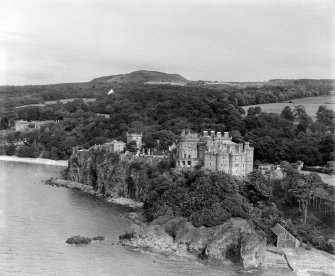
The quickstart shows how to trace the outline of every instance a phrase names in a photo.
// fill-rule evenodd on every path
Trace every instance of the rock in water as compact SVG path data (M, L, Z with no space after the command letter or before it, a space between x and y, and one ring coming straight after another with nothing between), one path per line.
M83 237L79 235L77 235L67 239L66 242L66 243L71 244L78 245L85 244L89 244L91 241L91 239L87 237Z
M99 236L92 238L92 240L96 240L101 241L105 240L105 237L103 236Z

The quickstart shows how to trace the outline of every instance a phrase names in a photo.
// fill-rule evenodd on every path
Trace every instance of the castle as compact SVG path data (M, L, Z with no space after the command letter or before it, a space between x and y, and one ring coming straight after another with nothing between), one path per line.
M254 148L250 146L248 141L243 146L242 142L238 144L231 141L233 137L230 137L228 132L224 132L224 136L220 132L210 131L212 132L204 131L200 137L197 133L193 133L189 131L182 131L181 135L178 140L177 146L176 163L176 168L186 168L184 167L192 168L199 164L204 168L213 171L221 171L236 176L241 176L243 177L250 173L253 169L253 164Z

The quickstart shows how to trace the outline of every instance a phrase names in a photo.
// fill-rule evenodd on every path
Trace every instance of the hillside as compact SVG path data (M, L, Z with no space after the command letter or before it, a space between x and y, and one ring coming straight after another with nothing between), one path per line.
M159 82L180 82L187 83L188 81L187 79L178 74L169 74L161 72L154 71L138 70L140 71L135 71L130 73L117 75L107 76L94 79L90 82L97 83L109 83L113 84L128 83L145 83L150 81Z
M156 89L162 89L162 85L176 86L185 86L179 91L183 93L197 89L217 90L221 93L229 95L230 100L241 106L267 103L271 103L298 98L330 95L334 89L335 80L326 79L322 80L302 79L297 80L291 79L276 79L265 82L219 82L191 81L178 74L171 74L155 71L139 70L131 73L107 76L96 78L88 82L76 83L69 83L38 85L12 86L0 86L0 110L7 111L14 107L29 105L43 104L47 101L55 101L63 99L82 98L92 98L103 99L111 89L121 94L125 92L134 90L145 87L144 90L150 86Z

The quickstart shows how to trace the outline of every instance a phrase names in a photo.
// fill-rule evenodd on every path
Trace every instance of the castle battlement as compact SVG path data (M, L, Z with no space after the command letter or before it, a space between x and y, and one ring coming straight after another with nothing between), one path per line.
M245 144L232 142L232 136L229 136L229 132L224 132L224 133L212 131L203 131L202 135L188 131L182 131L177 144L177 156L176 160L178 168L185 168L183 167L191 168L197 165L201 165L205 168L214 171L223 171L230 174L238 176L245 176L253 170L253 158L254 148L250 146L249 142L245 142Z

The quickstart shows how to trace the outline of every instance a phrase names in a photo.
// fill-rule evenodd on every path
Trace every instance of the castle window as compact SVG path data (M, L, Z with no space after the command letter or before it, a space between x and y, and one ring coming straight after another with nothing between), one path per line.
M186 154L184 154L184 158L186 158Z
M188 155L188 158L191 158L191 155Z
M182 161L182 166L185 166L185 161Z
M187 161L188 166L191 166L191 161Z

